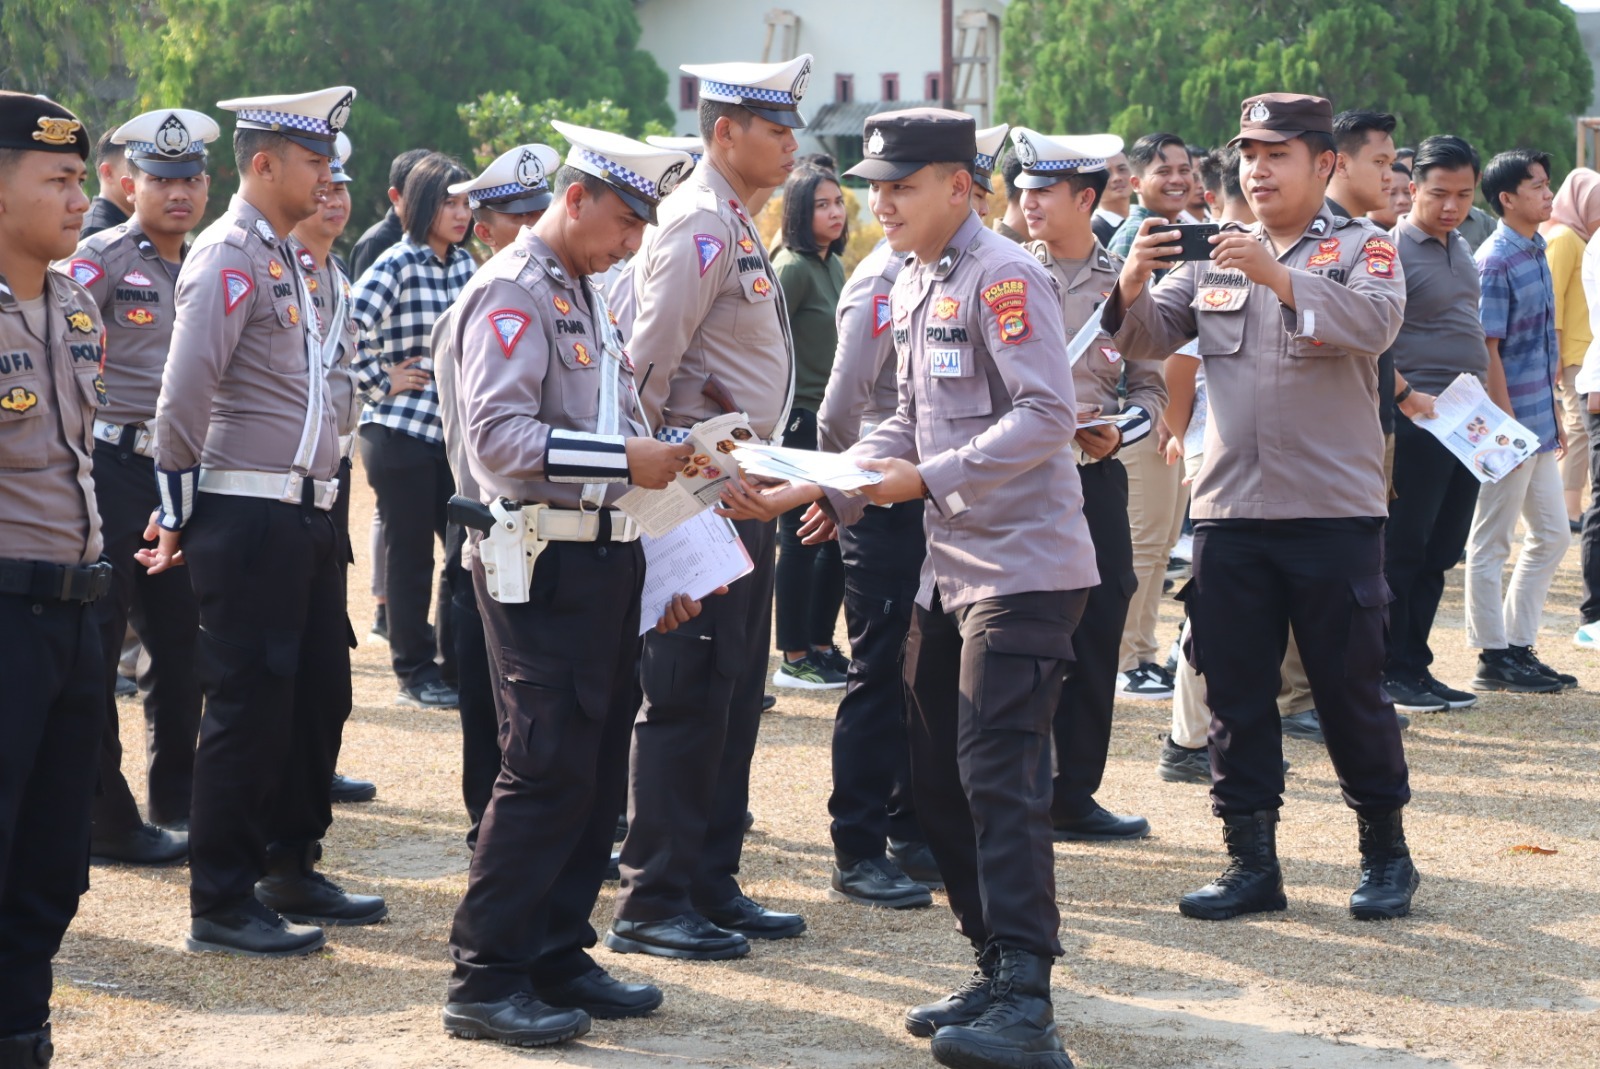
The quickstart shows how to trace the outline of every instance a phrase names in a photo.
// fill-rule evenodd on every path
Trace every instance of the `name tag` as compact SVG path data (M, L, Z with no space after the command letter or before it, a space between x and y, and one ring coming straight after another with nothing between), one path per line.
M958 349L928 349L930 376L950 378L962 377L962 350Z

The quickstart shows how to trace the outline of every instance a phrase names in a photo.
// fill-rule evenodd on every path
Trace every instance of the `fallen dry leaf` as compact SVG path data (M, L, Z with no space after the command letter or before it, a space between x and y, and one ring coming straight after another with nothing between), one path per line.
M1509 852L1515 854L1538 855L1554 855L1558 853L1558 850L1554 848L1545 848L1530 844L1520 844L1510 848Z

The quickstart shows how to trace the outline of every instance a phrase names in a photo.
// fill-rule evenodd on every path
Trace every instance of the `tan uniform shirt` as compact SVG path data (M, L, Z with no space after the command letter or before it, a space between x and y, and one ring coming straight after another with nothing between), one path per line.
M119 426L153 421L173 328L175 284L179 266L165 262L135 220L96 233L82 242L70 261L60 266L88 290L100 310L106 329L106 358L103 376L110 401L97 417Z
M1143 361L1126 364L1112 339L1103 333L1100 339L1091 344L1072 370L1077 402L1098 405L1102 413L1112 414L1136 409L1145 417L1120 425L1123 446L1147 437L1163 413L1168 397L1161 364ZM1091 256L1081 261L1058 261L1051 256L1044 242L1030 242L1025 246L1056 280L1060 287L1066 336L1071 341L1096 306L1108 298L1117 283L1123 260L1097 244ZM1118 392L1126 375L1126 398Z
M904 265L905 257L895 254L886 242L882 242L858 264L843 290L836 314L838 341L833 365L818 416L819 442L823 450L842 453L861 438L863 424L878 425L894 413L897 403L896 363L891 329L890 292Z
M88 292L63 274L47 272L42 304L43 332L36 329L4 280L0 278L0 557L58 564L92 563L99 558L103 545L92 476L93 420L106 404L107 394L100 375L104 332L98 311Z
M314 310L306 309L293 253L256 208L235 195L227 212L200 235L187 257L176 288L177 311L171 348L157 411L156 464L162 470L181 473L198 465L208 469L289 473L300 444L313 380L308 373ZM324 403L308 474L318 480L334 479L338 468L338 429L332 407ZM326 393L322 375L317 376L317 388Z
M637 311L630 350L640 380L649 366L656 365L643 394L644 407L654 426L685 428L720 414L720 409L701 393L708 374L716 374L759 436L769 440L781 433L794 393L794 361L791 333L780 288L757 231L732 188L707 157L659 208L659 226L647 232L633 267Z
M1203 262L1189 262L1146 289L1124 310L1114 292L1104 318L1125 358L1161 360L1196 336L1206 375L1209 407L1204 462L1194 481L1191 513L1197 519L1264 519L1378 517L1387 515L1383 435L1379 424L1377 359L1399 332L1406 303L1403 270L1391 238L1368 220L1336 218L1324 206L1299 240L1276 258L1291 269L1295 310L1284 306L1273 291ZM1257 225L1248 229L1271 250L1270 240Z
M458 436L466 470L477 485L478 500L487 503L502 496L515 502L578 508L584 483L607 483L606 503L628 490L624 438L645 435L630 367L605 355L599 295L586 280L573 280L531 228L524 228L516 240L477 270L453 308L451 318L434 327L436 361L441 340L455 371L451 378L452 403L441 405L446 443ZM618 377L616 434L598 436L601 378L609 366ZM594 450L581 463L570 463L579 449Z
M313 254L292 237L289 242L298 266L305 278L312 304L317 314L317 325L325 344L337 344L338 350L327 370L326 382L328 389L325 403L332 412L340 435L344 436L355 433L363 404L350 366L357 352L357 325L351 313L351 285L331 254L319 268ZM330 323L337 342L330 341L329 331Z
M856 457L899 457L916 462L930 495L925 517L929 549L917 603L930 608L935 586L947 611L1000 594L1091 588L1099 582L1090 535L1082 513L1081 485L1070 445L1076 429L1076 406L1057 286L1048 272L1022 248L986 228L972 212L936 264L908 263L891 293L892 330L898 361L897 413L847 452ZM859 517L867 499L829 493L828 505L844 523Z

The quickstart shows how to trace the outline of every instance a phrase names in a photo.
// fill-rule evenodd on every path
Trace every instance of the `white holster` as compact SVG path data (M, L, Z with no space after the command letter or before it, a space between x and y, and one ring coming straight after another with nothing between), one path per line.
M487 506L495 519L494 527L477 545L476 552L483 566L488 592L496 601L505 604L519 604L528 602L535 561L548 543L539 536L538 514L546 507L540 503L516 507L498 498Z

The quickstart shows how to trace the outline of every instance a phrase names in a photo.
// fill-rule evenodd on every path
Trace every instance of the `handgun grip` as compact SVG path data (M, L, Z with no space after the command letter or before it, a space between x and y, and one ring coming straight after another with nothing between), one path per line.
M447 503L447 518L450 522L488 534L495 526L495 518L488 507L472 499L454 494Z

